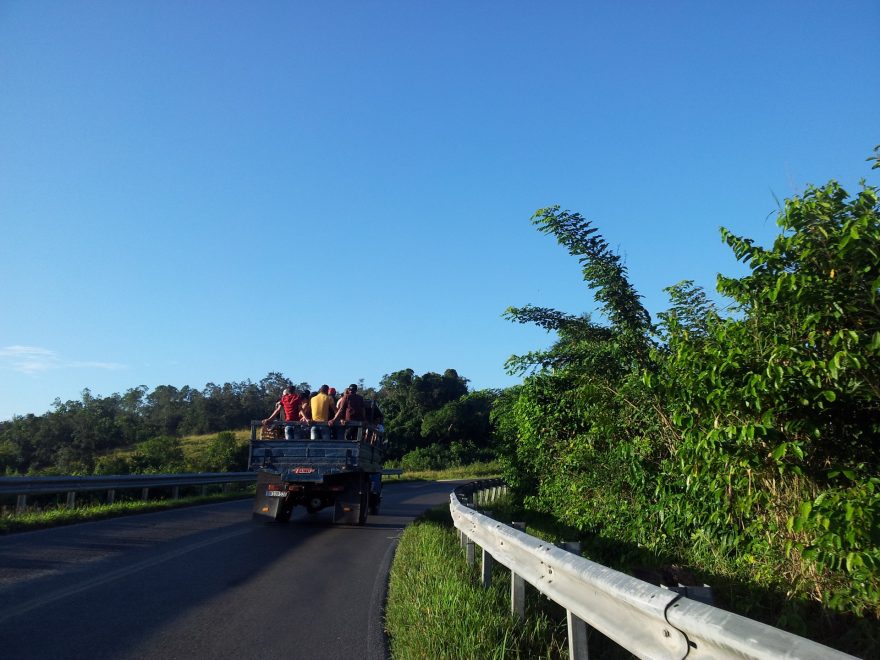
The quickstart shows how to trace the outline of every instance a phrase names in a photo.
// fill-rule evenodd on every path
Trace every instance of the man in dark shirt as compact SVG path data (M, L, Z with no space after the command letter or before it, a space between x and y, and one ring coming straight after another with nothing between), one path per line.
M333 419L328 422L331 427L340 419L344 425L350 422L359 422L363 423L365 421L364 400L362 396L357 393L357 385L353 384L347 388L346 393L337 404L337 412ZM357 429L353 428L346 431L346 439L350 440L355 438L357 433Z

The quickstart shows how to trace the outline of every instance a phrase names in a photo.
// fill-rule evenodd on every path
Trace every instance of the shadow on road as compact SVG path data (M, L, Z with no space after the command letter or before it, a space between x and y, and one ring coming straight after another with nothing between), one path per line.
M346 657L336 652L347 643L327 629L326 621L344 616L354 630L367 629L368 607L377 583L377 572L399 530L427 508L445 502L454 484L422 482L397 484L385 490L380 515L370 517L365 527L332 525L328 511L309 516L300 508L288 524L251 521L250 500L207 505L22 534L0 540L0 644L4 658L163 658L191 655L218 657L249 657L259 648L262 654L291 656L291 644L296 644L296 657ZM345 652L363 658L364 650L358 646Z

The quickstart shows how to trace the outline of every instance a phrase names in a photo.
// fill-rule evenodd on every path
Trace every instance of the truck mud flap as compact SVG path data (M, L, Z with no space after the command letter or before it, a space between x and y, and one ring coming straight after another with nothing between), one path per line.
M366 522L369 493L369 483L367 479L361 478L349 483L346 488L337 498L333 514L333 522L346 524L361 525Z
M286 522L290 518L292 506L288 502L286 491L283 492L285 496L267 495L269 493L282 491L273 491L267 487L278 482L277 478L273 479L273 475L259 474L257 480L256 493L252 515L255 520Z

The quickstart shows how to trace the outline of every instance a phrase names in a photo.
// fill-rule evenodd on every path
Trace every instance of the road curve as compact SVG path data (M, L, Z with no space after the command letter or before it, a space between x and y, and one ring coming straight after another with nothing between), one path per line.
M331 525L327 511L310 517L299 507L288 525L252 522L250 499L82 524L0 538L0 654L6 660L49 658L117 659L220 658L382 658L386 656L381 615L388 570L397 538L405 525L427 508L446 501L453 483L402 483L385 488L381 513L370 517L365 527Z

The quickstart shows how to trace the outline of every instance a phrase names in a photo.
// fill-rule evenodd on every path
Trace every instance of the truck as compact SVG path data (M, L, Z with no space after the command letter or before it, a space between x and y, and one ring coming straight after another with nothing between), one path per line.
M346 422L344 426L313 422L308 426L275 421L266 427L257 419L251 423L249 469L258 473L253 511L254 519L284 523L289 521L295 506L304 506L310 514L332 506L333 523L364 525L369 514L378 515L381 499L381 477L385 452L384 426L362 422ZM286 425L293 426L297 438L288 440L279 432ZM311 439L319 434L322 439Z

